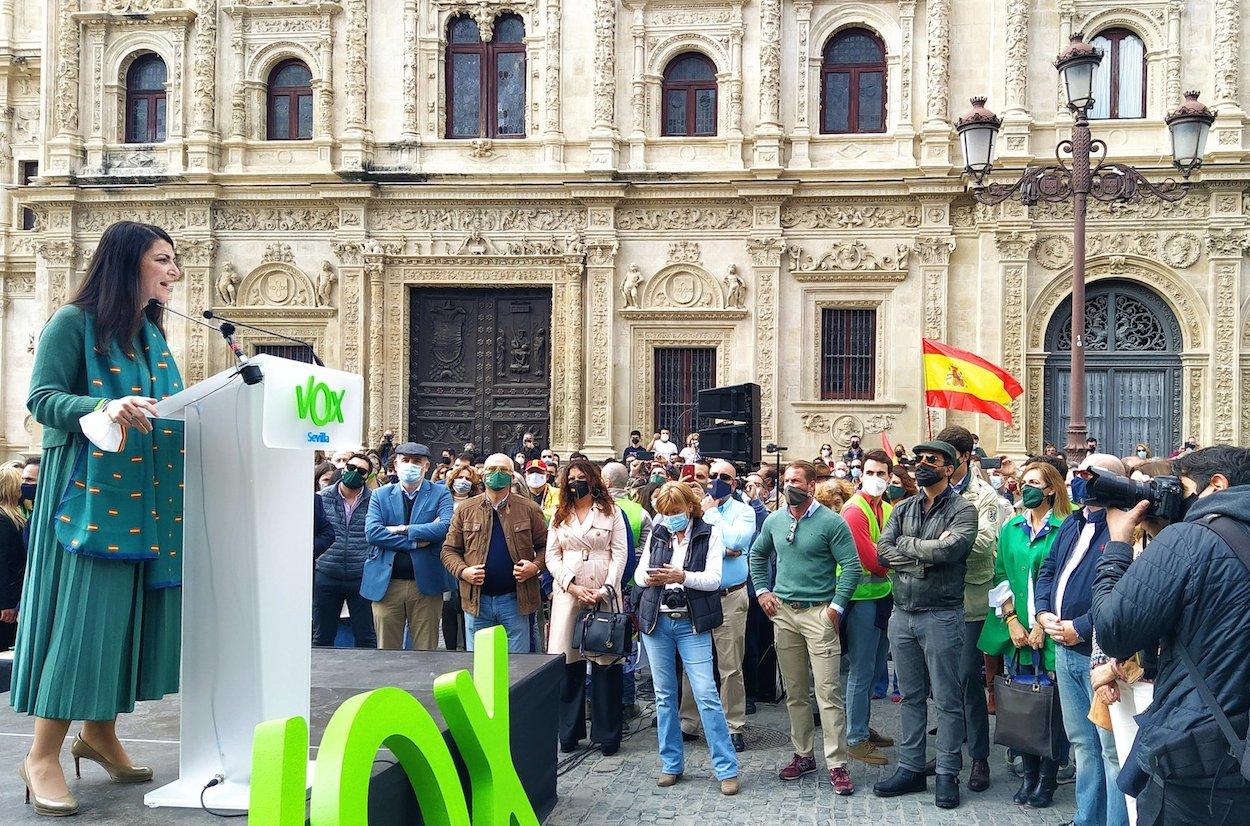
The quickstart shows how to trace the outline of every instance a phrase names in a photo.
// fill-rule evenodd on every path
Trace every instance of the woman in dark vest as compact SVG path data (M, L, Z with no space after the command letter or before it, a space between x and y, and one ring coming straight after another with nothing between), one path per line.
M711 631L723 623L720 588L723 551L719 530L703 521L700 500L687 483L667 482L655 492L653 499L657 520L637 568L636 583L644 589L640 598L638 615L655 688L659 745L662 771L656 784L663 788L677 784L683 772L684 753L677 699L679 678L675 661L680 657L696 701L722 794L733 795L739 791L738 764L713 675L713 645Z

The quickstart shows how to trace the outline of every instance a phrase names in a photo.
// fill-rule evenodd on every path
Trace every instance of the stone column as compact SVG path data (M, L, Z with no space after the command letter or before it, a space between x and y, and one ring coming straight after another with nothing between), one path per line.
M552 355L552 398L550 443L557 452L566 453L582 446L583 440L582 424L583 414L583 380L586 319L583 283L585 265L584 256L571 253L565 256L557 280L553 285L553 315L551 339Z
M87 42L87 60L93 75L98 78L98 84L90 87L90 130L84 145L86 156L85 169L90 173L102 174L105 141L103 123L103 105L105 96L110 94L117 95L116 105L121 106L124 99L124 87L103 76L103 57L107 32L107 22L96 20L85 24L84 38ZM124 140L124 125L123 132L116 140Z
M923 327L924 337L945 342L947 335L947 287L950 256L956 244L955 238L949 235L949 231L940 227L934 227L926 234L918 235L915 244L915 251L919 264L919 274L923 289L924 322ZM935 409L930 412L930 420L935 433L947 423L945 410ZM919 390L920 405L924 406L924 386L922 375Z
M899 119L896 132L900 140L905 140L910 148L914 131L913 106L913 85L912 80L914 56L913 48L915 25L915 0L899 0L898 4L899 24L901 35L900 64L900 77L898 97L899 103ZM906 154L913 154L914 150L907 149Z
M922 141L921 167L926 170L938 171L950 168L951 127L949 123L951 0L928 0L926 7L926 116L921 135Z
M403 116L402 139L405 143L420 144L419 122L418 37L418 0L404 0L403 18L404 24L404 54L403 77Z
M590 132L589 151L589 167L593 169L615 169L617 165L618 135L616 124L616 44L617 0L594 0L594 70L592 87L593 101L593 125Z
M593 455L613 453L614 449L612 441L614 430L613 410L614 406L614 375L613 340L615 257L618 250L617 241L610 236L589 240L586 249L586 278L589 285L589 326L587 387L585 449L591 451Z
M558 169L563 167L564 136L562 130L561 95L562 47L561 18L561 0L547 0L545 20L545 40L543 62L545 125L543 136L543 150L544 162L549 168Z
M368 14L367 0L344 0L345 26L344 46L345 50L345 73L344 86L346 97L346 124L340 149L340 167L349 170L362 170L372 158L372 133L368 126L367 113L368 46L367 42Z
M79 0L59 0L55 8L55 58L50 67L53 75L52 91L53 95L51 118L53 136L48 142L49 163L44 178L62 178L77 171L81 161L82 139L80 124L80 75L81 43L80 26L74 15L79 9ZM48 9L49 16L54 9Z
M996 239L1001 285L1001 316L992 309L985 319L990 324L994 316L1000 320L1001 350L999 364L1023 385L1027 386L1025 355L1025 328L1024 319L1025 295L1030 255L1035 239L1032 235L1013 231L999 233ZM1013 454L1030 452L1026 436L1028 431L1026 410L1023 396L1014 400L1009 407L1014 418L1011 424L999 423L998 450Z
M1029 142L1032 120L1028 105L1028 66L1030 55L1030 10L1033 0L1008 0L1006 11L1005 88L1005 109L1003 115L1003 126L998 152L1000 158L1007 159L1013 164L1026 165L1031 158Z
M217 165L219 132L216 125L217 23L217 0L200 0L198 15L194 23L191 68L192 79L191 100L192 128L187 143L188 170L192 175L214 171Z
M755 134L753 167L758 170L779 170L781 166L781 144L783 135L780 112L781 78L781 40L782 18L781 0L760 0L759 110Z
M377 444L386 426L384 421L385 373L383 332L385 328L383 323L384 305L384 255L380 252L364 252L364 268L368 281L368 311L363 324L368 333L368 363L365 375L368 402L366 414L367 428L366 444Z
M631 110L632 127L628 138L629 150L628 166L632 170L642 170L646 168L645 147L647 123L646 112L646 85L644 76L646 71L645 22L645 0L635 0L629 7L632 13L631 31L632 43Z
M206 235L210 230L206 224L198 229L197 237L184 237L177 239L177 251L183 271L183 278L185 302L183 311L194 316L216 303L216 295L212 292L215 280L214 259L217 246L216 241ZM182 352L182 370L186 386L204 379L210 374L208 352L210 332L200 325L183 322L183 334L179 336ZM206 215L211 204L205 203L203 207Z
M1243 147L1243 112L1240 102L1240 64L1242 47L1241 0L1215 0L1211 29L1213 33L1212 64L1214 87L1214 101L1211 107L1216 112L1216 120L1212 128L1213 145L1208 148L1213 161L1238 161Z
M810 35L812 0L796 0L794 7L796 29L795 92L795 125L791 135L791 153L789 167L799 169L811 169L809 146L811 136L810 117L809 84L811 74Z
M778 316L781 261L784 244L779 228L766 232L758 231L747 239L747 248L755 280L755 296L754 313L755 379L760 387L761 442L767 443L779 439L777 406L778 400L777 376L778 372Z
M365 270L360 243L356 241L341 241L332 243L331 248L338 262L339 288L339 369L355 373L363 373L362 351L364 346L362 324Z
M1213 392L1211 407L1214 423L1211 439L1212 444L1236 444L1240 434L1237 422L1250 411L1239 410L1239 364L1242 261L1250 240L1242 230L1227 229L1212 229L1207 241L1210 272L1212 319L1212 347L1211 368Z
M731 31L730 38L728 76L722 84L727 93L726 128L726 162L728 167L740 170L743 166L743 77L742 73L744 28L741 18L741 4L736 7L738 19Z
M78 251L76 245L69 237L63 238L48 238L38 243L36 251L43 266L36 270L36 295L42 307L42 318L48 318L66 302L73 280L73 268Z

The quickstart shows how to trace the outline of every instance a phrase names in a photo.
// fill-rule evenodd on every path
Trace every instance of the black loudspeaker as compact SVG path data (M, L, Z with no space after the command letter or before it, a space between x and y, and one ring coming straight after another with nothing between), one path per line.
M760 388L757 383L740 384L698 391L696 415L699 426L699 450L703 456L756 466L761 462L760 414Z

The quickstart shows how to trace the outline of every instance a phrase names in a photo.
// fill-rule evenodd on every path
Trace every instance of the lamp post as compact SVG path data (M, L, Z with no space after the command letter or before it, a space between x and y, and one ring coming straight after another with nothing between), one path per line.
M1133 202L1148 195L1167 201L1178 201L1186 195L1189 175L1201 165L1206 139L1215 116L1198 99L1198 92L1186 92L1184 103L1166 117L1173 147L1173 163L1185 180L1179 183L1170 178L1157 185L1150 182L1133 166L1106 162L1107 144L1091 137L1088 112L1094 101L1093 90L1094 74L1104 55L1077 33L1056 62L1075 121L1071 137L1057 144L1055 164L1028 167L1014 184L985 183L993 168L994 143L1002 121L985 107L985 97L972 98L973 109L955 124L965 155L965 172L973 178L972 196L980 204L993 205L1014 197L1024 205L1072 200L1074 204L1070 388L1066 452L1069 463L1078 462L1085 457L1087 437L1085 383L1085 240L1088 197L1107 202ZM1096 163L1091 163L1094 152L1099 153Z

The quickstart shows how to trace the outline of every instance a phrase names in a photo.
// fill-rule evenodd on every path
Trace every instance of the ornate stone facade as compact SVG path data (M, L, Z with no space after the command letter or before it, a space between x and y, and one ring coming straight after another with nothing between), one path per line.
M1129 27L1147 47L1146 118L1093 124L1113 156L1162 179L1169 150L1163 116L1185 87L1204 88L1218 116L1206 165L1185 201L1091 207L1088 278L1135 282L1154 292L1175 316L1182 340L1180 426L1204 442L1250 440L1250 341L1245 256L1250 229L1250 177L1244 133L1249 56L1236 0L1144 0L1132 7L1099 0L1059 0L1057 16L1023 0L840 2L830 0L204 0L17 0L0 4L0 43L14 58L0 63L0 173L10 185L35 172L34 184L0 199L0 456L33 450L39 432L23 409L34 335L80 281L103 228L122 217L160 224L176 238L185 274L176 309L227 308L245 321L315 343L327 363L366 375L369 439L388 426L404 431L409 417L411 289L536 287L550 292L552 317L540 347L550 366L549 432L554 445L605 454L654 424L656 348L714 347L716 382L761 384L763 436L802 456L856 432L912 445L926 427L918 344L924 334L976 352L1014 373L1026 387L1010 427L952 411L944 419L973 425L987 447L1022 453L1046 439L1046 328L1068 293L1072 252L1071 205L979 207L965 194L952 124L976 92L1005 117L999 148L1005 174L1051 152L1069 125L1049 63L1073 31ZM524 137L447 139L446 31L452 17L468 13L487 37L507 12L524 23ZM852 25L869 29L886 48L885 132L823 134L821 55L830 37ZM871 399L821 398L820 326L826 308L876 312ZM716 66L717 135L683 139L661 135L663 73L669 59L698 50ZM149 51L167 66L167 140L162 144L124 144L125 69ZM312 139L266 141L267 73L289 57L304 61L312 76ZM227 354L201 328L174 323L170 332L186 375L195 380L227 365ZM249 332L249 345L280 342Z

